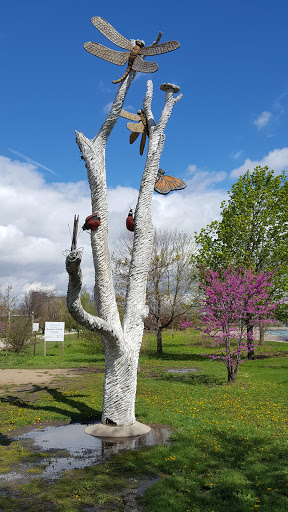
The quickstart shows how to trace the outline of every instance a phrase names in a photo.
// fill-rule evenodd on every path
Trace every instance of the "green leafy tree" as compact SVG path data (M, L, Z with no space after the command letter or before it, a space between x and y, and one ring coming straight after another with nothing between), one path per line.
M199 251L196 258L198 266L214 270L226 269L230 267L251 269L256 273L274 271L272 296L275 301L285 298L288 290L288 183L284 172L274 177L274 171L264 167L257 166L253 172L248 171L233 185L229 194L229 199L221 204L221 220L214 221L195 236ZM261 335L263 340L264 330ZM251 357L254 354L247 354Z

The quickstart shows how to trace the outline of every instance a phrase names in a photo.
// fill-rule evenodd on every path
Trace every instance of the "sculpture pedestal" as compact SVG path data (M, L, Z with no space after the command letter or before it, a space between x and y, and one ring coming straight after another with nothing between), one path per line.
M148 433L152 429L149 426L136 421L133 425L125 426L115 426L105 425L101 423L89 426L84 429L86 433L95 437L106 438L120 438L133 437L141 435Z

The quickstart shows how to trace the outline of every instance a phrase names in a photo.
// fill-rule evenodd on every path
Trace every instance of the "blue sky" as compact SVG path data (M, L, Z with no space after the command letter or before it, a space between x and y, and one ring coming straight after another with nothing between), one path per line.
M160 69L152 75L139 74L129 90L124 108L136 112L142 105L148 79L153 79L154 93L152 108L156 121L161 113L164 97L159 88L162 82L172 82L180 86L183 98L175 107L166 129L166 140L160 164L165 171L185 179L189 185L186 190L164 198L155 198L155 224L176 227L179 216L187 220L180 224L191 234L218 216L220 203L239 175L258 164L267 164L277 172L288 169L288 95L287 36L288 0L199 1L123 3L112 1L100 4L89 0L64 2L52 0L48 3L31 0L24 1L4 2L1 10L0 33L2 78L0 86L1 94L0 181L2 192L0 208L0 249L6 253L0 272L0 283L17 282L22 291L35 282L63 290L67 284L62 262L57 256L59 237L65 249L67 229L72 213L89 214L90 210L86 173L75 139L74 130L81 131L90 139L96 135L116 94L117 85L110 83L121 76L123 69L88 54L83 48L83 42L95 41L116 49L90 22L91 16L102 16L127 38L141 38L149 45L162 29L162 42L177 39L182 45L177 51L155 57ZM132 200L136 202L137 192L145 162L145 155L139 156L139 143L129 146L129 133L124 119L119 119L109 140L107 151L107 183L113 203L123 203L111 218L111 236L115 238L120 228L116 224L121 207L124 218ZM42 245L37 260L28 264L24 256L16 271L9 267L9 251L17 250L20 233L30 255L33 244ZM54 245L51 258L58 270L47 273L47 260L40 258L46 243ZM39 209L47 221L46 231L32 216L39 217ZM25 194L20 193L25 178ZM82 194L80 203L77 188ZM15 230L13 239L10 225Z

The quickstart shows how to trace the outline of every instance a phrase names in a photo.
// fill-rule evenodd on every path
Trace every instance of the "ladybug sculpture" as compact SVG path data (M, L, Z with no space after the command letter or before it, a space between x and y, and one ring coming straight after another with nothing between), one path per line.
M91 215L86 218L85 221L84 225L82 227L83 230L97 230L101 223L100 217L99 217L97 213L92 215Z
M134 210L130 209L128 215L126 219L126 227L128 231L134 232L134 220L133 211Z

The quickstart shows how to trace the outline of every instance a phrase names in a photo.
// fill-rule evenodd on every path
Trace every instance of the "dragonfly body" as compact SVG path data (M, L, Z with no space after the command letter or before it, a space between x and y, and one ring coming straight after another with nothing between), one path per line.
M135 46L133 46L129 55L128 60L128 65L126 70L122 77L117 80L112 81L113 84L119 83L124 80L131 70L135 61L138 56L140 52L142 47L144 46L144 42L142 41L137 40Z
M140 155L144 154L143 153L146 141L146 136L150 137L149 136L148 126L147 119L143 110L141 109L138 110L137 114L130 113L122 109L120 113L120 116L133 121L138 121L136 122L131 122L127 123L127 128L132 132L130 135L130 144L134 143L138 137L141 132L142 134L140 145Z
M136 71L150 73L158 70L158 65L154 62L150 62L143 60L147 56L152 56L172 51L180 47L179 41L171 41L164 43L158 44L159 36L155 42L156 43L146 47L144 41L139 39L130 41L116 31L107 21L100 17L93 17L91 20L93 24L105 37L118 46L129 51L121 52L113 50L94 42L88 42L84 44L84 48L90 53L103 59L115 64L120 65L128 64L126 71L119 80L115 80L111 83L118 83L124 80L132 69Z

